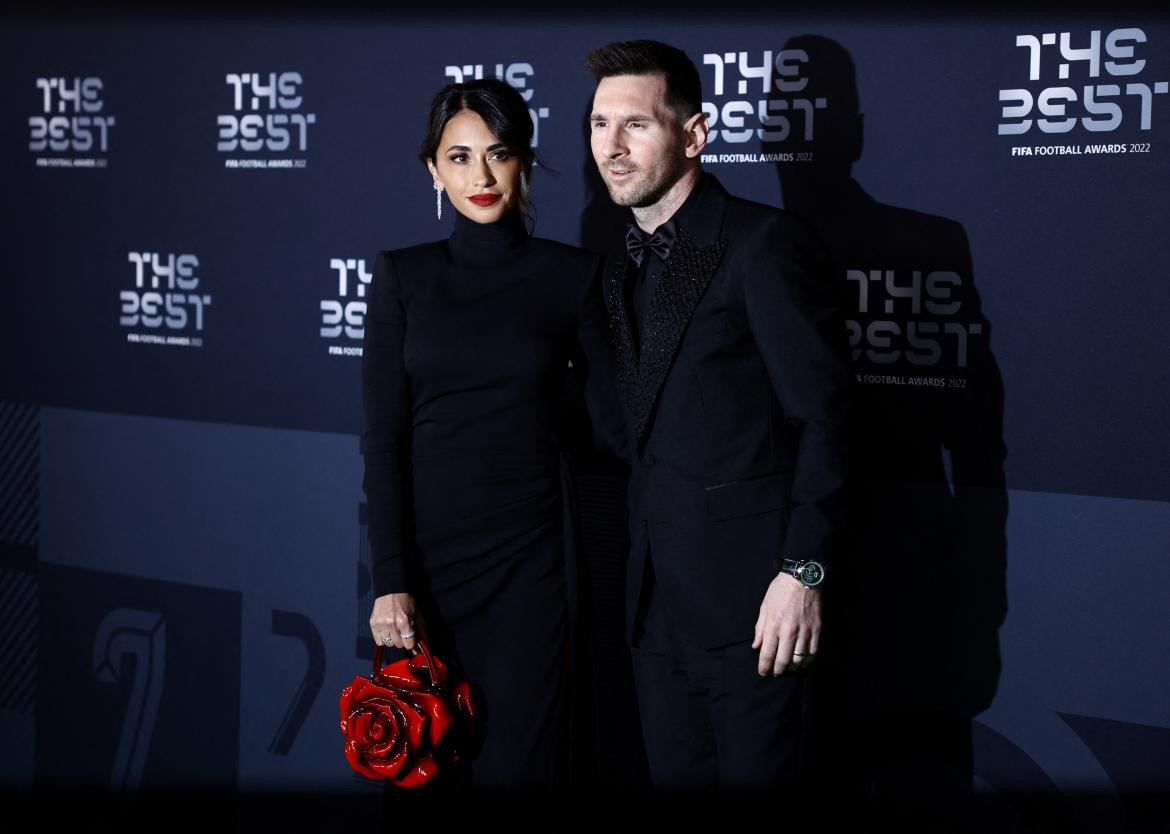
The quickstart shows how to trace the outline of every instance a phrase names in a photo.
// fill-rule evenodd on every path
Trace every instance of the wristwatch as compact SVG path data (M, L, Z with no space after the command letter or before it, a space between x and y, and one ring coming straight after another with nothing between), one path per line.
M822 564L814 560L794 560L785 558L774 561L773 566L779 571L791 575L807 588L817 588L824 582L826 571Z

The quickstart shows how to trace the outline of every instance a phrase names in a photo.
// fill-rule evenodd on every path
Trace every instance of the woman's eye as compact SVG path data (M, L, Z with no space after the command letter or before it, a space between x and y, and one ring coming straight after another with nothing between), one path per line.
M466 155L462 154L454 154L449 157L449 160L454 163L461 163L466 161Z
M502 161L510 158L510 153L506 151L497 151L492 157L493 159Z

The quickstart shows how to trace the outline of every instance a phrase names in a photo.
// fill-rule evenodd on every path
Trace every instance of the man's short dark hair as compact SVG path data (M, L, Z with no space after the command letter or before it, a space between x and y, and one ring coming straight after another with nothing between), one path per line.
M702 93L700 77L697 68L684 51L664 43L651 40L629 40L611 43L591 50L586 55L586 68L598 82L610 76L660 74L665 79L665 102L681 122L702 111Z

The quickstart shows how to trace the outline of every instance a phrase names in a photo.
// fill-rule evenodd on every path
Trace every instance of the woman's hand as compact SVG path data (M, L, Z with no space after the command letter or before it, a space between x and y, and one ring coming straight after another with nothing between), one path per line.
M427 639L425 626L420 615L416 616L415 601L410 593L392 593L376 597L370 619L371 632L376 643L407 650L413 650L419 637Z

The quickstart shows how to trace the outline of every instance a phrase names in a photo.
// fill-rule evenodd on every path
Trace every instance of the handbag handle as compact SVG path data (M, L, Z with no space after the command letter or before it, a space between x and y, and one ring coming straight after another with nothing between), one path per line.
M433 657L424 640L420 639L416 641L416 647L423 655L426 661L431 681L430 690L437 692L442 690ZM380 672L382 668L382 659L384 648L384 644L377 644L374 656L372 678L376 681L381 678Z

